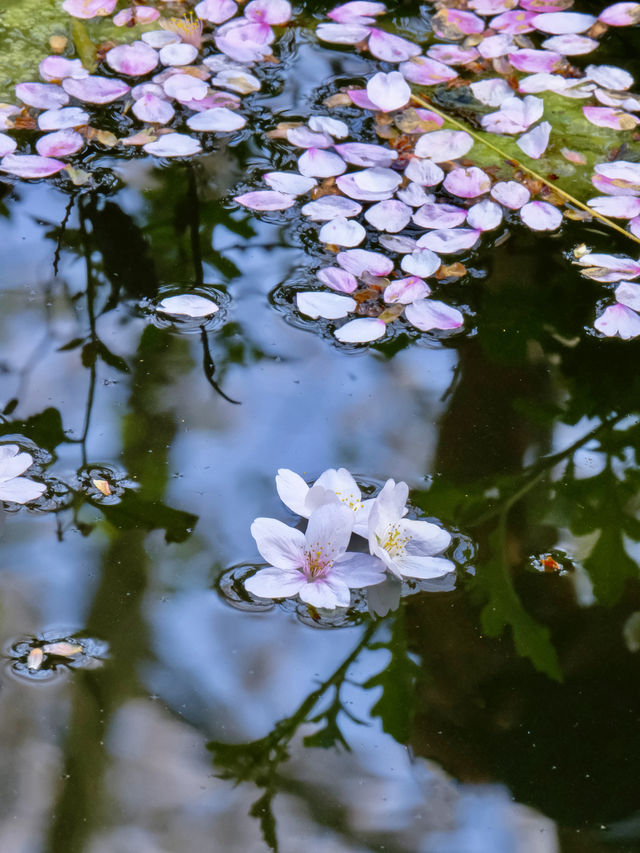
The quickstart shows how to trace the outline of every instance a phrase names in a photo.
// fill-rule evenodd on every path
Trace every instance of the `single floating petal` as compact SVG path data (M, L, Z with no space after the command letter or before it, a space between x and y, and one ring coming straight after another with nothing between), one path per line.
M583 268L581 271L584 276L600 282L614 282L630 278L637 278L640 274L640 262L634 261L630 258L598 253L588 253L577 260L577 264Z
M357 186L366 191L373 192L385 192L394 190L398 187L402 180L401 175L391 169L377 166L368 168L352 173L352 176Z
M270 172L263 175L263 180L274 190L287 194L296 196L304 194L311 190L318 183L314 178L301 176L297 173L281 172Z
M412 275L423 278L427 278L437 271L441 265L441 258L428 248L417 248L416 250L404 256L401 262L401 268L406 272Z
M513 10L501 14L491 19L490 24L491 29L495 30L502 33L512 34L521 34L533 31L534 28L533 21L537 17L535 13L521 10Z
M551 129L551 124L547 121L541 123L518 138L516 143L523 152L533 159L538 159L546 151L549 141Z
M498 227L502 220L502 209L500 205L493 201L486 199L470 207L467 214L467 219L468 223L473 229L481 231L487 231L492 230Z
M60 157L69 156L78 152L84 147L85 141L83 136L73 129L62 129L44 135L39 138L36 143L36 149L39 155L43 157Z
M17 144L15 140L11 137L4 133L0 133L0 157L3 157L7 155L11 154L16 150Z
M61 107L66 105L69 100L69 96L60 86L49 83L19 83L15 88L16 96L26 104L34 108L47 110Z
M176 73L162 83L162 87L167 96L174 98L181 102L186 102L194 100L199 101L206 97L208 90L207 82L183 73Z
M157 157L188 157L200 153L202 149L199 141L187 135L178 133L170 133L160 137L157 141L145 144L142 148L145 152Z
M43 131L48 131L86 126L89 122L89 115L83 109L76 107L65 107L58 110L49 110L40 114L38 118L38 128Z
M64 0L62 7L67 13L74 17L84 19L89 19L98 16L104 16L111 15L115 8L117 0Z
M42 79L48 82L53 82L60 81L68 77L81 78L90 75L79 59L70 59L56 55L46 57L39 63L39 72Z
M196 5L194 10L196 15L202 20L217 24L223 23L234 16L238 8L234 0L203 0Z
M370 18L369 23L373 20L371 16L375 17L386 12L386 8L384 4L380 2L371 2L371 0L353 0L336 7L328 13L328 17L337 22L344 23L356 22L361 22L366 18Z
M192 294L186 293L164 298L156 307L156 311L169 315L188 316L194 318L206 317L211 316L219 310L219 306L211 300L197 294Z
M79 80L70 78L65 79L62 84L65 91L73 97L84 102L96 104L106 104L114 101L122 97L129 92L129 85L115 78L109 78L98 76L90 76Z
M369 27L358 24L326 23L320 23L316 29L316 37L322 41L334 44L358 44L366 39L369 35L370 31Z
M153 124L159 124L163 125L168 123L173 119L175 112L172 106L165 100L153 94L146 94L134 102L132 109L133 114L141 121Z
M583 55L591 52L598 47L599 42L588 37L574 34L568 34L549 37L543 43L543 47L549 50L556 51L564 56Z
M623 91L629 89L634 83L633 76L626 71L615 66L603 65L599 66L595 65L588 65L585 70L585 74L586 78L595 82L604 88L619 91Z
M393 194L393 189L382 191L375 191L363 189L355 180L355 173L349 173L351 174L341 175L336 178L336 184L342 193L352 199L367 201L379 201L391 198Z
M402 108L409 102L411 95L411 90L401 73L397 71L393 71L387 74L379 72L368 81L366 89L367 96L376 107L384 112L389 112Z
M557 208L548 203L540 201L535 201L526 203L520 210L520 215L523 223L533 230L538 231L550 231L555 230L561 225L562 219L562 214Z
M393 269L394 264L390 259L380 253L359 249L352 249L338 254L336 260L341 267L354 275L358 277L367 272L380 277L388 275Z
M328 267L317 270L317 277L322 283L336 291L347 293L351 293L357 288L358 284L356 277L351 273L344 269L336 267Z
M414 157L409 162L405 170L406 177L412 182L421 186L436 186L444 179L444 172L437 164L430 160L418 157Z
M295 199L293 196L280 192L272 190L264 190L260 191L254 191L234 197L234 201L244 206L254 210L263 211L272 211L288 209L295 204Z
M453 229L439 229L431 231L422 236L418 241L418 247L425 248L443 254L454 254L471 248L476 244L481 233L478 229L455 228Z
M386 200L378 203L369 208L365 214L365 219L378 230L396 233L404 229L411 218L411 208L402 202L397 200Z
M479 17L473 13L449 8L441 8L431 19L431 25L433 30L439 37L449 40L457 40L462 38L466 35L483 32L485 28L485 22Z
M336 153L322 149L313 148L309 148L302 154L298 160L298 167L301 174L307 177L318 177L323 178L341 175L346 171L347 166L343 159Z
M173 43L166 45L160 49L159 55L159 59L162 65L171 67L188 65L194 61L198 55L198 50L194 45L180 42L181 43Z
M362 206L355 201L343 196L333 195L328 195L307 203L301 210L302 214L314 221L328 221L340 216L347 218L358 215L362 210Z
M345 162L363 167L377 166L389 167L398 156L397 152L380 145L369 143L363 143L351 142L336 145L335 149Z
M432 160L437 163L457 159L467 154L474 144L473 138L467 133L463 131L438 130L426 133L419 138L415 147L416 156Z
M499 106L507 99L513 97L513 91L507 82L501 78L494 78L471 83L470 88L475 98L481 102L489 106Z
M611 218L631 219L640 215L640 198L632 196L625 195L623 196L606 196L594 198L587 201L588 206L604 216Z
M160 17L160 12L154 8L140 5L133 8L122 10L115 15L112 22L117 26L134 26L137 24L145 24L152 23Z
M596 18L588 14L572 12L552 12L550 13L544 13L534 16L532 21L533 25L537 30L555 35L578 34L586 31L596 22Z
M156 30L141 34L141 40L146 44L158 50L169 44L178 43L180 40L177 34L175 33L164 30Z
M324 133L315 133L308 128L303 126L288 129L286 133L287 140L292 144L298 147L305 148L317 148L322 149L332 147L333 141L331 137Z
M457 206L443 203L428 202L420 207L414 214L412 218L415 224L421 227L429 229L448 229L455 228L463 223L467 217L467 211Z
M408 40L386 32L376 28L371 28L368 45L370 52L378 59L389 62L403 62L414 56L418 55L421 51L419 46Z
M640 285L622 281L615 291L615 297L618 302L636 311L640 311Z
M346 247L353 247L358 245L366 238L366 232L363 226L356 221L343 217L339 217L328 222L320 228L319 237L320 240L328 244Z
M451 171L446 177L443 184L446 190L452 194L465 198L474 198L488 192L491 188L491 179L483 170L476 167L471 167L467 169L457 168Z
M563 56L558 53L547 50L538 50L522 49L508 55L509 62L516 70L524 72L546 72L551 73L556 70L564 64Z
M417 276L408 276L410 277L395 280L387 286L384 292L384 301L389 304L393 304L397 303L406 305L426 297L430 294L431 289L427 283Z
M129 76L143 76L151 72L158 65L158 53L148 45L141 41L130 44L116 46L109 51L106 56L106 62L115 72Z
M359 318L350 321L334 332L335 336L340 342L347 343L366 343L380 338L384 336L386 332L386 325L383 321L376 318Z
M260 23L272 25L282 25L288 22L291 18L292 10L290 3L286 0L251 0L245 7L244 14L247 19Z
M48 177L57 173L65 168L65 163L56 159L34 155L7 154L0 162L0 171L6 172L21 178L31 178L35 179Z
M513 210L518 210L530 200L530 193L528 189L522 185L514 181L508 181L495 183L490 192L491 196L502 205Z
M586 119L592 124L599 127L607 127L616 130L631 130L638 124L640 120L636 117L622 110L619 110L608 107L583 106L582 109Z
M633 2L619 2L606 7L599 16L598 20L610 26L632 26L640 22L640 4Z
M346 123L340 120L325 116L314 116L310 117L308 122L310 129L314 131L326 133L335 138L339 139L346 138L349 134L349 129Z
M341 319L356 309L357 303L353 298L336 294L313 291L315 292L297 292L296 297L296 304L300 312L314 319L321 317L328 319Z
M404 63L399 66L399 71L405 79L418 85L430 86L458 78L457 72L438 60L420 56L409 61Z
M418 242L414 239L405 235L394 235L382 234L379 239L379 244L390 251L402 254L407 254L416 251Z
M429 331L433 329L448 330L459 328L463 325L464 321L463 315L456 309L440 301L429 299L421 299L407 306L405 310L405 316L412 325L423 331Z
M246 119L242 116L224 107L217 107L200 112L193 116L187 118L187 126L192 130L199 132L229 132L241 129L246 125Z

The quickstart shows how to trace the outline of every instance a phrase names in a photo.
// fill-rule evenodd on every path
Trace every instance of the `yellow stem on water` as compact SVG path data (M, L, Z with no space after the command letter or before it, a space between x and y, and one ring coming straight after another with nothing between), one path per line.
M505 152L495 145L483 138L467 125L443 112L428 101L413 93L412 100L419 105L432 111L459 129L467 133L477 142L487 147L515 166L541 182L575 206L585 211L605 224L640 245L640 239L624 229L603 215L589 207L553 183Z

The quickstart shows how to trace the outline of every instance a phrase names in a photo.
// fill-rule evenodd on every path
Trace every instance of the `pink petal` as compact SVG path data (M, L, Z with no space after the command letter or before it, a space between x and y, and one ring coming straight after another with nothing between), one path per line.
M310 191L313 187L317 185L317 181L313 178L302 176L296 173L282 172L271 172L263 175L263 179L271 189L287 194L296 196L304 194Z
M565 62L564 58L558 53L546 50L536 50L522 49L508 55L510 64L517 70L525 72L553 72L562 66Z
M352 176L357 186L366 191L375 193L391 191L395 190L401 182L402 178L400 174L389 168L374 166L352 173Z
M380 253L359 249L354 249L338 253L336 260L341 267L352 274L359 277L365 272L368 272L375 276L387 276L393 269L393 262L388 258Z
M106 54L106 61L110 68L119 73L129 76L143 76L152 71L158 65L158 53L142 41L138 41L131 44L120 45L113 48Z
M370 32L369 27L357 24L327 23L320 23L316 29L316 36L322 41L335 44L357 44L365 40L368 36Z
M472 147L474 143L473 138L467 133L463 131L439 130L423 134L418 140L415 147L415 156L426 158L438 163L456 159L465 155Z
M68 103L69 98L65 91L59 86L54 84L33 82L35 83L19 83L15 88L16 96L26 104L35 108L48 110L62 107Z
M397 71L393 71L387 74L379 72L370 79L366 88L368 98L383 112L389 112L403 107L408 103L411 96L411 90L401 73Z
M336 294L320 292L314 292L297 292L296 297L297 308L300 312L314 319L321 317L328 319L341 319L356 309L357 303L353 298Z
M418 241L418 246L422 248L426 248L442 254L452 254L467 250L473 247L477 242L481 232L475 229L459 228L453 229L439 229L428 232L421 237Z
M475 14L463 11L453 8L443 8L432 18L431 22L434 32L441 38L454 40L470 34L483 32L485 28L485 22Z
M477 48L480 55L484 58L491 59L505 56L515 48L516 46L511 35L507 33L500 33L500 34L487 37L480 42Z
M431 292L431 288L420 278L416 276L409 276L409 277L396 280L387 286L384 292L384 301L389 304L399 303L402 304L409 304L423 298L427 297Z
M210 299L194 293L184 293L167 297L161 300L156 307L156 311L165 314L173 316L186 316L194 318L208 317L218 312L219 306Z
M396 233L404 229L410 220L411 216L411 208L406 205L402 202L397 200L386 200L378 203L369 208L365 214L365 219L378 230Z
M598 47L599 42L588 37L574 34L557 35L547 39L543 43L544 48L558 52L565 56L580 55L590 53Z
M562 214L556 207L540 200L526 203L520 210L520 215L523 223L533 230L538 231L550 231L555 230L561 225L562 219Z
M347 93L353 104L363 109L367 109L375 112L378 109L374 103L368 98L366 89L348 89Z
M587 204L597 212L607 217L612 218L631 219L640 215L640 197L626 196L604 196L588 200Z
M519 209L529 201L530 193L527 188L513 181L495 183L490 192L491 196L502 205L513 210Z
M353 0L332 9L327 16L336 22L347 23L354 21L358 22L362 19L377 16L386 12L386 8L384 4L380 2L370 2L370 0Z
M113 19L113 23L117 26L134 26L137 24L147 24L157 20L160 16L160 12L152 7L144 6L136 6L133 8L125 9L117 13Z
M346 171L347 165L338 154L323 149L309 148L302 154L298 160L298 167L301 174L307 177L316 177L325 178L340 175Z
M56 82L69 77L80 78L88 76L89 73L79 59L69 59L55 54L44 59L40 62L39 69L40 76L47 82Z
M206 82L187 74L181 73L176 73L169 77L162 85L164 91L170 98L174 98L183 103L193 100L201 100L207 95L208 87Z
M441 259L430 248L417 248L416 250L402 258L401 267L404 271L412 275L423 278L427 278L437 271L441 265Z
M423 205L413 214L413 221L421 227L429 229L445 229L454 228L463 223L467 217L467 211L462 208L453 205L442 203L435 203L431 202Z
M427 52L428 57L446 65L454 65L458 64L463 65L475 61L479 56L479 52L475 47L465 48L460 47L457 45L437 44L430 47Z
M340 216L348 218L359 214L362 210L362 206L356 202L343 196L329 195L307 203L303 207L301 211L303 215L307 216L314 221L327 221Z
M414 239L407 236L390 235L384 234L379 237L379 244L390 251L399 253L400 254L406 254L414 252L417 247L417 241Z
M77 99L86 102L96 104L105 104L117 100L129 92L129 85L117 79L98 76L90 76L83 79L77 80L69 78L64 80L62 84L66 92Z
M458 73L445 64L437 60L421 56L419 56L409 61L404 63L399 66L399 70L405 79L418 85L422 85L429 86L455 79L458 75Z
M474 97L482 103L491 106L499 106L507 99L513 97L513 91L507 82L501 78L494 78L492 79L482 80L471 84L470 87Z
M391 198L393 194L393 189L382 191L373 191L364 189L355 181L355 173L344 175L340 175L336 180L336 184L342 193L352 199L368 201L379 201Z
M451 171L446 177L444 183L444 187L452 194L465 198L474 198L487 192L491 189L491 179L485 172L477 167L471 167L466 169L462 168L457 168Z
M295 204L295 198L289 195L276 191L266 190L254 191L235 197L234 200L240 204L251 209L261 211L271 211L287 209Z
M499 15L490 21L490 27L499 32L511 34L520 34L530 32L534 29L533 20L537 17L535 13L519 10L512 10Z
M340 139L346 138L349 134L349 129L347 124L343 121L326 116L319 116L315 115L310 117L308 123L311 130L325 133L335 138Z
M428 299L422 299L407 306L405 310L405 315L408 321L417 328L423 331L428 331L434 329L447 330L459 328L463 325L464 321L463 315L456 309L440 301Z
M247 22L245 18L228 21L217 29L214 38L215 44L219 51L234 60L243 63L258 61L270 52L270 45L273 41L275 36L269 25L251 22Z
M363 226L355 220L343 217L339 217L328 222L320 228L319 237L320 241L332 245L336 245L346 247L353 247L358 245L366 238L366 232Z
M336 145L335 149L346 162L352 164L365 167L374 166L381 166L386 167L391 165L393 161L397 159L398 155L395 151L380 145L368 143L349 142Z
M62 7L66 12L74 17L85 19L92 18L98 16L106 16L112 14L115 8L117 0L64 0Z
M595 329L608 337L612 337L619 335L622 339L627 340L636 337L640 335L640 315L631 309L624 305L618 303L608 307L602 315L595 320L594 325Z
M351 273L337 267L328 267L317 270L317 277L322 283L336 291L347 293L351 293L357 288L358 284L356 277Z
M514 5L513 0L470 0L469 5L477 14L484 15L492 15L494 16L511 10Z
M0 157L3 157L14 152L17 146L16 141L11 137L4 133L0 133Z
M167 44L178 43L180 40L177 34L164 30L155 30L141 34L141 40L146 44L155 49L159 49L167 45Z
M238 8L234 0L203 0L196 5L194 10L197 16L202 20L217 24L221 24L234 16Z
M640 4L633 2L619 2L606 7L599 16L600 21L610 26L631 26L640 22Z
M69 156L78 152L84 147L85 141L83 136L73 129L63 129L43 135L36 141L36 149L41 157L60 157Z
M592 183L601 191L611 195L640 195L640 164L627 161L619 160L611 163L596 164L593 170L597 173L592 178Z
M218 107L200 112L186 120L189 128L198 132L231 132L240 129L246 125L246 119L237 113L223 107Z
M551 124L546 121L541 123L531 130L519 137L516 143L523 152L533 159L538 159L546 151L549 141L551 129Z
M421 50L419 46L408 40L391 34L379 29L371 28L368 46L371 53L378 59L389 62L403 62L407 60L411 57L420 54Z
M188 157L197 154L202 150L199 141L187 135L179 133L170 133L160 137L158 140L144 145L142 150L154 156L168 158L175 157Z
M307 581L302 572L293 570L284 570L273 567L269 567L261 570L244 581L244 586L247 591L260 598L271 599L288 598L296 595L307 585Z
M156 124L167 124L173 119L175 112L172 106L165 100L153 94L148 94L136 100L132 108L134 115L141 121Z
M618 130L628 130L638 124L640 120L636 117L622 110L619 110L608 107L583 106L582 109L585 116L589 122L598 127L606 127Z
M410 182L406 187L397 190L396 194L397 198L401 200L405 203L413 207L419 207L433 199L433 195L427 194L424 190L422 186L414 182Z
M615 291L615 297L618 302L636 311L640 311L640 285L622 281Z
M159 53L160 62L165 66L172 67L177 67L189 65L195 60L199 52L197 48L193 44L180 42L182 43L172 43L162 47Z
M629 258L597 253L588 253L576 261L579 266L584 267L581 271L584 276L600 282L614 282L629 278L637 278L640 274L640 263Z
M289 142L297 147L306 148L317 148L322 149L331 147L334 144L332 138L326 134L322 133L315 133L305 126L288 129L286 135Z
M347 343L364 343L372 341L384 336L386 332L386 325L383 321L376 318L358 318L345 324L335 331L335 336L340 342Z
M258 549L263 558L269 563L279 569L288 570L298 569L303 565L306 540L303 533L275 519L263 518L255 518L251 526L251 533L255 540Z
M405 176L412 182L421 186L436 186L443 180L444 176L443 170L431 160L414 157L409 162L405 170Z
M595 65L588 65L585 70L585 74L586 78L595 82L600 86L618 91L623 91L628 89L633 85L634 81L633 76L626 71L615 66L603 65L599 66Z
M59 110L49 110L40 114L38 118L38 127L44 131L56 130L70 127L74 128L84 126L89 123L89 115L82 109L75 107L66 107Z
M502 209L500 205L488 199L486 199L470 207L468 211L467 218L468 223L473 229L481 231L487 231L492 230L498 227L502 220Z
M292 9L290 3L286 0L251 0L245 7L244 14L247 19L257 22L272 25L281 25L286 23L291 19Z
M587 14L572 12L552 12L535 15L533 19L533 24L536 30L556 35L581 33L589 29L597 20L594 16Z
M1 159L0 164L0 171L9 173L22 178L41 178L48 177L55 174L65 168L65 163L55 159L33 155L22 155L8 154Z

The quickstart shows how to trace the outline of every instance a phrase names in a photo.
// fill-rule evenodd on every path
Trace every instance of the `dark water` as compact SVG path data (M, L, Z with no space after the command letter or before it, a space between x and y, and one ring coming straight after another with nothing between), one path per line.
M190 165L103 156L98 190L71 193L54 182L4 183L0 235L0 394L3 438L38 447L37 462L52 487L37 509L3 513L0 594L4 664L0 692L2 750L0 852L5 853L201 853L205 850L430 853L630 853L640 847L638 780L640 555L638 343L598 339L591 331L595 304L608 290L577 275L566 254L581 241L600 251L629 251L596 225L566 225L560 236L540 237L513 226L500 244L463 259L474 275L449 291L472 319L466 334L440 339L401 333L388 343L351 352L293 313L291 287L311 278L322 252L293 215L253 218L228 200L272 162L282 165L291 152L247 130L231 147L220 144ZM324 469L341 465L372 487L390 477L407 480L414 505L456 533L457 579L406 587L399 608L376 620L361 607L318 624L302 604L257 608L244 599L236 579L259 559L248 527L259 514L292 520L277 498L272 477L284 466L313 479ZM257 127L307 111L333 78L353 78L370 68L362 58L311 46L300 33L267 93L253 97ZM223 309L204 327L158 320L149 305L186 287L215 294ZM70 638L84 647L75 659L50 657L44 669L29 674L25 658L35 645ZM114 494L104 497L91 483L108 479Z

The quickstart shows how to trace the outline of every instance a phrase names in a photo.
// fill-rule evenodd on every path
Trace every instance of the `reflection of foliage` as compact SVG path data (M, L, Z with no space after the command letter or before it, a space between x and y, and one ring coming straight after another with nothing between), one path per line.
M249 743L235 744L213 741L208 744L221 778L233 780L237 784L250 781L263 792L251 807L250 814L259 820L265 842L274 851L278 850L276 824L272 806L274 797L285 784L279 768L289 759L289 746L300 727L311 724L318 726L316 731L304 737L304 746L326 748L341 747L348 750L349 746L340 727L339 716L344 715L358 724L363 724L349 710L341 695L342 686L348 682L348 670L364 650L388 650L392 657L379 674L373 676L361 686L366 690L382 686L383 692L373 707L372 714L380 717L385 731L403 742L407 742L413 711L413 684L420 667L408 656L406 635L401 611L393 620L388 620L381 625L389 625L390 631L385 641L371 642L380 627L378 623L370 622L358 643L332 674L308 695L293 714L277 722L272 731L264 737Z

